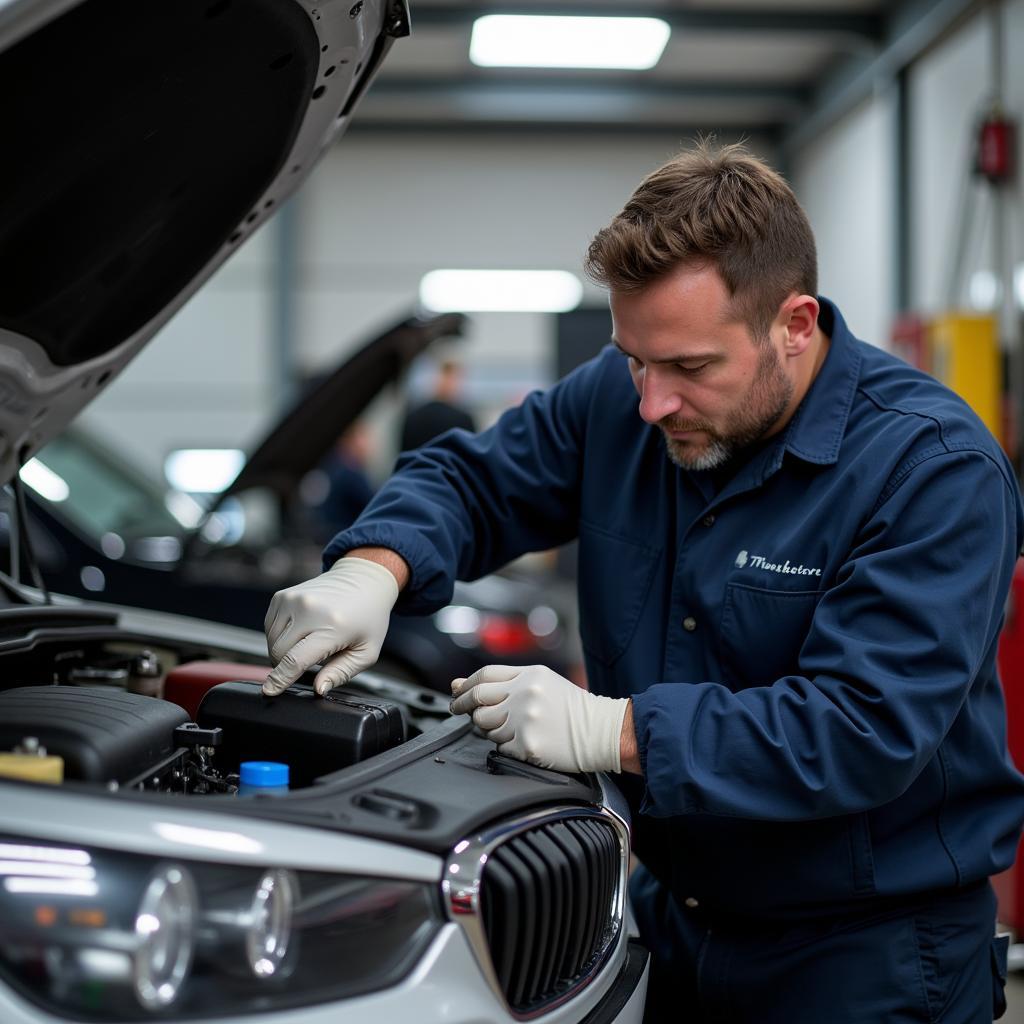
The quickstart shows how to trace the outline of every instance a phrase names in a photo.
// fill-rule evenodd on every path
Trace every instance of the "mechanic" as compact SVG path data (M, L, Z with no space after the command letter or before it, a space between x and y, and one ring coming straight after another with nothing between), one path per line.
M990 1021L1001 1012L1005 946L993 938L995 905L988 877L1012 864L1024 813L1024 782L1008 758L995 650L1022 532L1022 505L1012 469L996 442L965 403L935 380L852 336L835 304L816 296L816 246L806 217L785 181L742 148L701 145L653 172L588 249L588 272L609 291L615 344L543 393L535 393L480 435L456 430L404 459L359 520L328 544L323 575L275 595L267 616L271 696L319 662L315 685L323 693L375 661L393 609L429 613L450 600L454 580L479 578L519 555L579 539L579 601L590 692L542 667L490 666L453 683L453 712L468 714L504 754L562 771L616 771L634 810L635 870L629 886L641 936L653 953L647 1020L748 1022Z

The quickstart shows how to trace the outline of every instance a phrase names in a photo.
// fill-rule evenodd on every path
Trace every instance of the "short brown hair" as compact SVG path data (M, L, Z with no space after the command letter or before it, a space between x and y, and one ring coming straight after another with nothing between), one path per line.
M610 225L598 232L589 247L585 265L589 277L614 291L638 291L683 264L714 264L730 292L738 316L749 325L756 338L764 338L783 300L793 291L816 295L817 269L815 240L806 216L784 179L740 144L717 147L709 140L700 140L694 148L680 154L646 177Z

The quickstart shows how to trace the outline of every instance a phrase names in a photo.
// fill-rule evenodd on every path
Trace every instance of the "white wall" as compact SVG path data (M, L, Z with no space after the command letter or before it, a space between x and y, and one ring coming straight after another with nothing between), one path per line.
M951 295L948 282L952 255L958 240L957 225L978 119L988 108L992 90L992 52L993 24L984 10L917 64L910 73L912 180L912 244L915 260L913 279L914 298L919 307L930 312L971 301L968 285L973 272L996 270L991 229L995 213L992 197L976 184L967 191L975 197L966 231L968 257L959 293ZM1008 0L1003 7L1005 18L1000 42L1006 71L1005 112L1020 121L1024 112L1024 66L1019 58L1024 51L1024 0ZM1004 257L1011 265L1024 259L1024 191L1019 171L1002 217L1011 251ZM1010 317L1003 317L1004 340L1017 328ZM1024 141L1018 133L1018 168L1024 153Z
M887 348L893 313L893 181L892 170L894 108L890 96L878 95L861 104L801 152L793 167L793 186L815 230L819 260L819 290L837 303L854 334Z
M438 140L425 136L355 138L333 152L316 171L303 193L300 359L309 365L332 359L372 324L412 308L422 274L439 267L562 269L582 276L582 260L590 239L621 207L642 176L672 156L681 146L674 138L527 138L500 134ZM545 382L552 361L549 318L526 314L477 314L465 358L478 368L507 375L519 382ZM599 290L585 281L589 301L604 301Z
M975 122L989 87L987 65L988 29L985 17L977 17L916 65L909 74L911 120L910 135L912 189L911 193L912 251L914 255L912 281L915 303L929 313L949 306L956 298L948 294L947 281L950 260L955 246L957 213L971 156ZM977 218L971 226L976 243L982 226Z

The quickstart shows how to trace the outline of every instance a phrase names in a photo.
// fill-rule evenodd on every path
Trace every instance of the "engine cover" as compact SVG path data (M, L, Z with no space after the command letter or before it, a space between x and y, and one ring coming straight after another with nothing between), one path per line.
M10 750L26 736L35 736L49 753L64 758L64 775L66 779L94 782L126 782L150 770L175 752L174 729L190 719L182 708L158 699L106 687L51 685L16 688L0 692L0 750Z

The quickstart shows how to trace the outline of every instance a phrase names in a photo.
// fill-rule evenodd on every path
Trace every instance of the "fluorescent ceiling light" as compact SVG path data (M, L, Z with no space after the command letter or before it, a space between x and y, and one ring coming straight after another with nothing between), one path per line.
M661 19L645 17L589 17L514 15L486 15L475 20L470 47L470 59L475 65L492 67L599 68L639 70L653 67L661 57L670 35L670 26Z
M171 452L164 461L164 473L171 486L182 491L194 493L217 493L225 489L237 476L245 460L244 453L236 449L184 449Z
M420 283L420 302L429 309L438 312L507 311L530 312L565 312L575 308L583 296L583 285L576 276L565 271L462 270L442 269L427 273Z
M19 471L19 475L23 482L44 498L52 502L58 503L66 500L70 493L69 486L63 478L35 458L26 462Z

